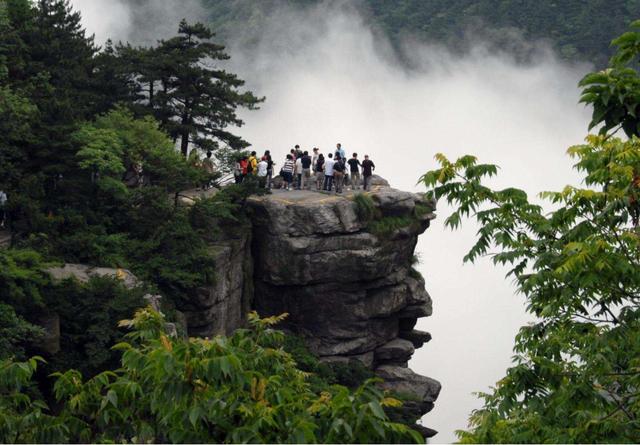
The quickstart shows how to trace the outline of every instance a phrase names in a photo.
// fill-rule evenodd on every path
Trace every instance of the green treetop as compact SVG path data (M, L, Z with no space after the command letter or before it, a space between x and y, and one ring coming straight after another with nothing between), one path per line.
M541 206L531 203L525 191L515 188L495 190L484 185L485 179L498 173L497 166L478 163L474 156L464 156L453 162L442 155L437 156L440 168L427 173L422 179L432 197L446 200L455 208L444 224L456 229L465 217L472 216L480 226L477 241L464 259L471 262L489 254L495 263L509 266L508 276L514 279L518 292L526 298L528 310L537 320L521 328L515 342L513 365L490 393L481 394L485 405L471 415L469 430L458 432L464 443L545 443L606 442L623 443L640 441L640 255L639 200L640 142L637 127L625 124L635 118L635 107L621 107L618 101L632 103L640 94L637 82L627 82L628 97L605 99L611 90L604 86L611 80L614 84L619 80L588 76L586 83L603 83L586 91L587 101L616 109L616 124L608 120L601 135L588 137L585 144L570 148L568 154L577 160L575 168L583 174L583 186L569 185L559 192L543 192L540 197L551 201L555 209L548 214ZM621 124L630 136L628 140L614 138L606 131ZM616 58L629 60L622 50ZM616 41L628 42L630 37Z
M226 129L230 126L240 126L244 124L237 114L238 106L254 110L262 100L247 91L243 92L239 90L245 83L235 75L214 65L229 58L222 46L211 41L215 34L201 23L191 24L181 21L178 36L165 41L160 41L157 47L137 49L120 45L119 51L123 59L129 62L131 76L135 79L133 94L147 106L174 140L179 140L182 154L186 156L191 145L206 151L217 149L221 143L235 149L246 148L249 144Z

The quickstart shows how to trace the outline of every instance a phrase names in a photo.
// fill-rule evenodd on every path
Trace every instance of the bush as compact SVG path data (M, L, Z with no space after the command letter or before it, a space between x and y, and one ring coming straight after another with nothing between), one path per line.
M25 360L25 347L36 339L36 341L45 333L42 329L28 322L16 314L13 307L0 303L0 360L12 357L18 360Z
M391 235L396 231L410 226L416 222L415 218L410 216L390 216L370 222L368 226L369 231L377 236L384 237Z
M55 392L58 408L54 415L41 400L34 399L25 391L37 366L37 358L24 363L0 362L0 442L88 442L275 443L351 443L403 443L424 441L418 433L403 425L391 422L383 410L384 406L397 406L398 400L387 398L369 381L353 392L342 386L334 385L319 393L312 391L306 380L307 374L297 368L291 355L281 349L284 334L271 328L282 318L276 317L260 320L255 314L250 317L251 329L239 330L230 338L218 337L212 340L192 339L188 341L169 338L163 333L164 319L157 313L146 309L137 311L134 319L122 324L135 329L115 349L122 352L121 369L108 371L86 380L75 370L56 374Z
M357 211L358 216L360 220L367 222L373 221L373 220L381 217L380 212L371 196L365 193L359 193L354 196L354 201L356 205Z

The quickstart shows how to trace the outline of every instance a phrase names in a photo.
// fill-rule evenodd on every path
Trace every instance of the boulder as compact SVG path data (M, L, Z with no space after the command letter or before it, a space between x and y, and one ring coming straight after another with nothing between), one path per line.
M401 395L409 396L410 399L414 399L421 404L421 409L424 410L423 414L429 411L433 408L433 403L437 398L441 389L441 384L435 380L428 377L422 376L417 374L408 368L390 365L384 365L379 367L375 370L376 374L384 381L381 385L383 389L388 390Z
M415 350L413 345L410 341L398 338L397 338L381 346L375 350L375 357L376 363L406 363L413 354Z
M372 368L374 361L374 352L368 352L368 353L357 355L348 355L326 356L320 357L320 361L331 364L334 363L347 364L356 363L356 362L361 364L368 368Z
M420 348L426 343L430 341L432 337L430 333L418 330L414 330L406 331L400 330L399 335L400 338L410 341L416 349Z
M376 187L380 187L385 188L390 187L390 185L388 181L382 177L374 174L371 178L371 186Z
M416 204L415 195L412 193L399 191L394 189L381 189L372 194L372 198L376 201L378 207L384 216L399 216L412 215Z
M142 284L133 273L125 269L121 269L101 267L97 267L80 264L65 264L61 267L53 267L45 270L51 276L54 281L60 281L68 279L75 279L81 283L88 283L92 277L110 277L120 280L126 287L132 289Z

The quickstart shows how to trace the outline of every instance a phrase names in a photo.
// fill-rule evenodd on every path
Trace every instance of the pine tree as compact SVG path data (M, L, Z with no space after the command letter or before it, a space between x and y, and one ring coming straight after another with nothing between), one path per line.
M186 156L191 145L204 150L215 150L223 143L235 149L247 147L248 143L227 130L228 126L240 126L244 124L237 114L237 107L256 109L258 104L264 100L247 91L238 91L245 83L235 75L211 64L229 59L222 46L212 42L215 33L201 23L191 25L183 20L180 24L178 36L159 43L158 47L133 49L129 46L120 46L119 51L121 56L131 64L131 72L139 84L139 88L133 91L134 96L141 91L144 97L142 101L149 109L175 141L180 141L181 152Z

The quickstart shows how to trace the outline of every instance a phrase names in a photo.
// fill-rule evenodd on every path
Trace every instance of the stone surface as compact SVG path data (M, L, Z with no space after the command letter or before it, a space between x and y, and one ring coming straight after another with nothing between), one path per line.
M222 240L211 246L216 268L214 283L205 287L198 288L190 298L190 304L185 307L180 307L185 317L189 335L194 336L209 337L220 334L230 334L236 329L244 325L246 315L250 310L253 282L252 284L253 267L251 251L251 234L247 233L245 237Z
M91 277L109 277L116 278L122 281L125 286L129 288L134 288L141 284L139 280L129 271L125 269L121 269L98 267L89 266L81 264L66 264L61 267L53 267L46 270L54 280L59 281L72 278L77 280L82 283L88 283Z
M376 363L404 363L408 361L413 354L415 350L414 346L410 341L399 338L397 338L381 346L375 350L375 359Z
M320 361L327 363L349 363L358 362L368 368L372 367L374 363L374 352L369 352L364 354L358 355L347 355L327 356L321 357Z
M432 337L430 333L418 330L404 331L400 330L399 335L400 338L405 339L411 342L416 349L422 347L426 343L430 341Z
M417 374L408 368L389 365L384 365L376 368L376 375L385 381L380 385L385 389L400 394L408 395L414 398L420 405L423 414L429 411L433 408L433 404L437 398L441 389L440 383L433 379L423 376Z
M385 379L384 388L411 395L412 400L404 407L415 419L432 409L441 385L434 380L416 374L407 367L415 348L428 341L429 334L414 330L418 318L432 315L432 303L423 279L412 272L412 260L419 235L428 228L436 206L421 195L392 189L379 177L369 195L383 217L410 217L414 223L383 236L368 231L368 221L360 219L353 192L347 191L342 195L304 191L275 191L270 195L252 198L248 202L253 214L254 308L263 316L289 313L285 328L302 336L310 349L325 362L344 363L359 361ZM434 435L434 430L425 430L426 435Z

